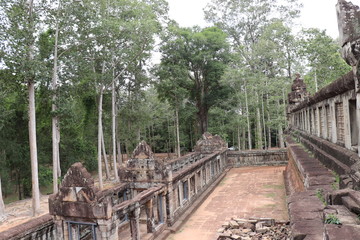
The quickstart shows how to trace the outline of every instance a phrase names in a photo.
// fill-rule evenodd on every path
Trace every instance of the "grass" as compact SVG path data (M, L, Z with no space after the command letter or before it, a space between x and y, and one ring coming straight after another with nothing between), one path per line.
M326 216L325 221L326 224L332 224L341 225L341 222L338 217L334 214L330 214Z
M317 189L316 191L316 195L321 202L326 206L327 204L326 199L325 201L324 190L322 189Z
M336 172L332 171L332 173L335 178L335 182L332 183L332 186L333 190L337 190L339 189L340 177Z
M222 180L219 184L219 186L221 186L225 185L227 178L226 177L223 179Z
M276 196L276 194L274 193L269 193L265 194L266 197L271 198L275 198Z
M283 189L284 187L284 185L279 185L271 184L267 184L262 186L267 189Z

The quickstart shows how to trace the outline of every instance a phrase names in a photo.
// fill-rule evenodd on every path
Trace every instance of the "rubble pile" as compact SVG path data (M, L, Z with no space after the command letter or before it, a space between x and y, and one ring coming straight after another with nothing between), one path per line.
M268 218L257 218L245 219L237 218L233 218L229 221L224 223L221 228L217 229L217 240L290 240L290 234L291 236L290 227L287 223L276 223L274 219Z

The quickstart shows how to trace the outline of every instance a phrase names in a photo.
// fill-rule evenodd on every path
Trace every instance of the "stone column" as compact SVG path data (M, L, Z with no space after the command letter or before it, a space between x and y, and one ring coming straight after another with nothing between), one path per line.
M147 202L146 202L145 206L147 218L147 232L150 233L154 232L154 221L153 204L153 199L151 199Z
M336 119L335 102L334 100L331 100L330 106L331 120L332 127L331 132L331 141L334 143L338 142L337 141L337 136Z
M97 220L98 225L97 230L97 236L101 236L102 237L98 239L107 240L118 240L118 230L117 221L114 219L111 218L106 220L100 219Z
M129 217L130 223L131 239L134 240L141 240L140 235L140 207L138 202L134 210L130 212Z
M328 128L326 110L327 112L326 105L325 103L322 108L323 109L322 114L322 118L324 123L323 136L321 136L325 139L328 139Z
M306 131L309 135L310 133L310 121L311 123L310 118L309 109L308 108L304 111L306 111L307 127Z
M351 138L350 121L349 104L349 100L345 97L343 97L342 102L343 100L343 104L344 122L344 132L345 138L344 140L345 146L347 149L351 149Z
M316 122L316 135L319 137L321 137L321 127L320 127L321 125L319 108L317 107L315 108Z

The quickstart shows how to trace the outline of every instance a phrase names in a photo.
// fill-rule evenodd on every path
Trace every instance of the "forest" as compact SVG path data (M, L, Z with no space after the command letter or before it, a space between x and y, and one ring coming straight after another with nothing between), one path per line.
M196 26L189 28L180 27L168 14L168 3L163 0L0 0L0 173L2 194L6 202L32 197L36 199L40 195L58 191L58 186L66 170L75 162L81 161L88 170L98 174L101 188L103 177L118 179L117 171L112 172L110 165L121 166L124 156L131 153L140 140L145 140L155 153L173 153L177 156L190 152L204 131L219 135L237 150L283 147L282 135L286 127L286 112L287 96L295 73L301 73L311 94L351 70L342 59L338 42L321 29L303 29L295 31L302 5L296 0L272 0L252 1L212 0L204 10L209 27L203 28Z

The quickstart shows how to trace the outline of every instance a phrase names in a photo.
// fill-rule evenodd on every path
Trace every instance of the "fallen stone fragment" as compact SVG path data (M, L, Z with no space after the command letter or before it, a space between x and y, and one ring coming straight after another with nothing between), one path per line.
M233 220L229 222L230 227L235 229L239 228L239 224L235 221Z

